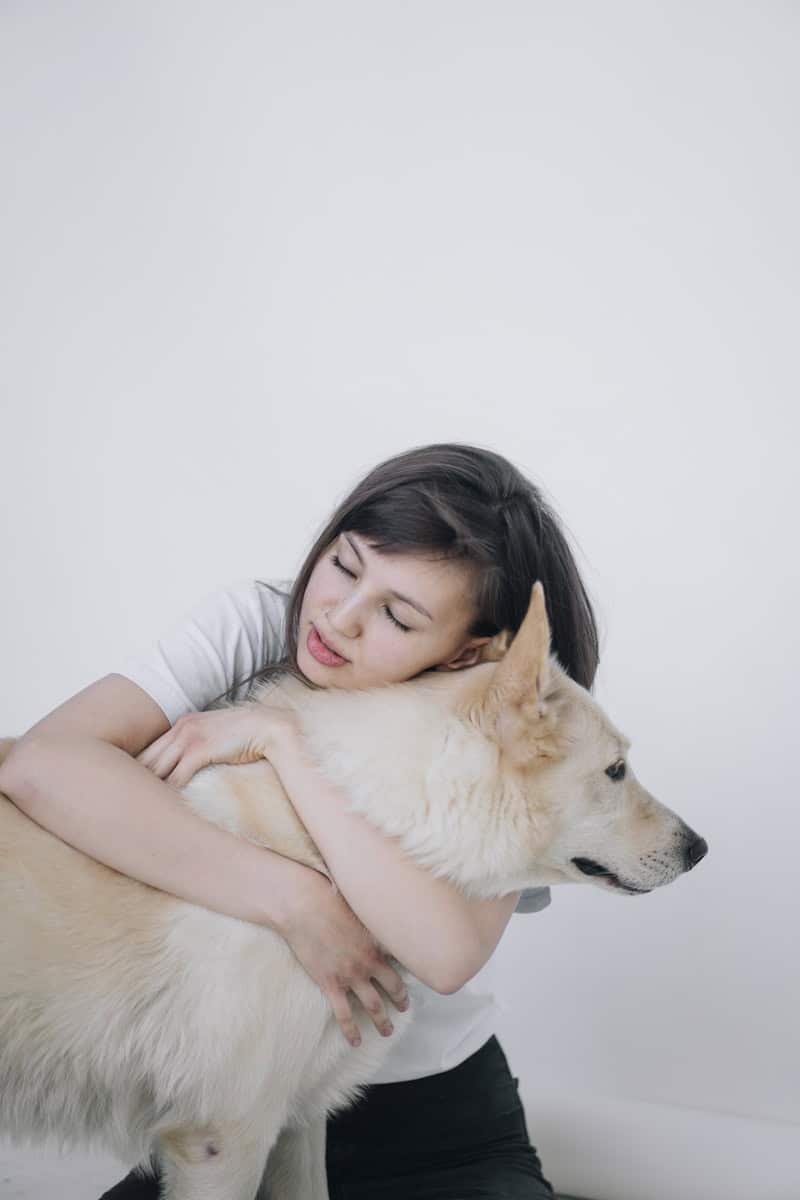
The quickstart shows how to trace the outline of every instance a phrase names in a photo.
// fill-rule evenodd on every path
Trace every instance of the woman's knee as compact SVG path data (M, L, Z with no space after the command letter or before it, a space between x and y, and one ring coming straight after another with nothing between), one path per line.
M159 1200L160 1194L160 1178L156 1175L144 1175L139 1168L134 1168L127 1176L102 1195L99 1200Z

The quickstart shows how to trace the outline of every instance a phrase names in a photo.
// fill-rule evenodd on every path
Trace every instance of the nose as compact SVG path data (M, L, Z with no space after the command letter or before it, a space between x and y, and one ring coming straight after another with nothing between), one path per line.
M708 851L708 846L706 841L692 830L688 830L690 837L685 849L685 870L688 871L698 864Z
M356 636L358 629L358 615L351 616L345 602L344 606L340 603L337 607L331 606L325 614L331 629L342 637L349 638Z

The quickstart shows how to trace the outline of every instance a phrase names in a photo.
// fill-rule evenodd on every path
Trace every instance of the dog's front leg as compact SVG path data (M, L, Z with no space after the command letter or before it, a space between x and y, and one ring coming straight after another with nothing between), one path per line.
M255 1200L269 1154L277 1138L284 1116L283 1112L270 1118L269 1112L261 1108L256 1120L185 1126L162 1131L158 1139L158 1152L162 1181L161 1200Z
M324 1115L303 1127L287 1126L281 1133L269 1156L264 1182L264 1192L259 1194L259 1200L296 1200L329 1200L325 1158L326 1136L326 1119Z

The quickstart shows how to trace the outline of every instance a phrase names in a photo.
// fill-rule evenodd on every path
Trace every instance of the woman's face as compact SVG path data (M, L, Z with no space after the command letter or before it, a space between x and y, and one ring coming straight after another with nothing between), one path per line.
M463 562L431 561L421 557L379 555L361 535L346 530L318 557L302 599L298 636L298 666L307 679L321 686L351 689L407 680L430 668L457 669L474 664L479 658L478 647L491 639L487 636L469 638L466 633L473 616L469 592L472 568ZM314 630L329 647L347 660L341 665L330 665L316 658L311 649L316 645Z

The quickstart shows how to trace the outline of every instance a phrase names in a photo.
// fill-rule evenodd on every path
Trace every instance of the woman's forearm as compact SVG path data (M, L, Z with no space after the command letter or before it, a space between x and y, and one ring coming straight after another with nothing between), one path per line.
M175 790L118 747L92 737L43 735L32 737L0 767L0 789L33 820L69 844L117 871L178 897L221 913L265 925L283 934L299 894L311 877L321 878L309 868L215 826L182 803Z
M347 796L325 779L314 762L305 755L300 739L290 739L271 759L284 787L349 905L386 950L426 984L443 993L456 991L489 959L517 903L519 892L492 900L469 899L449 883L414 863L396 840L377 831L362 816L347 811Z

